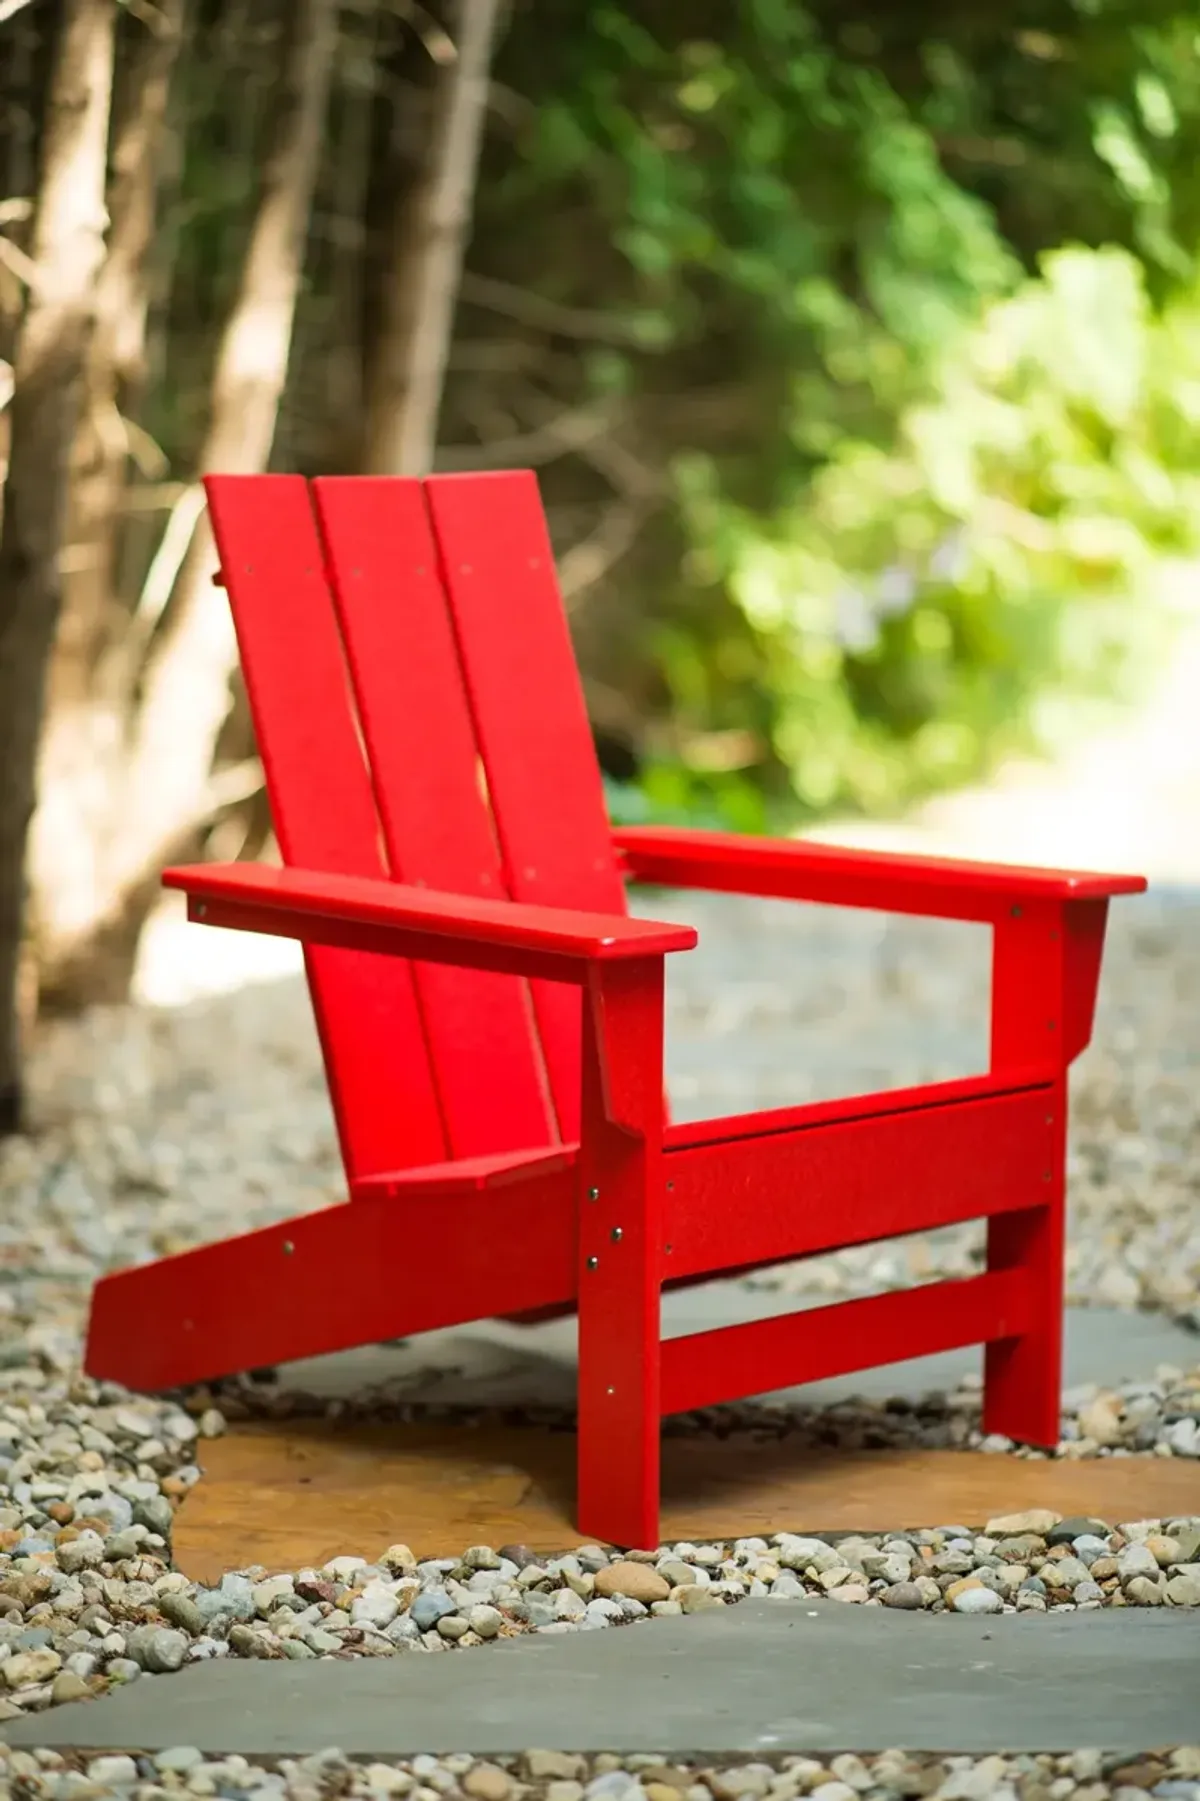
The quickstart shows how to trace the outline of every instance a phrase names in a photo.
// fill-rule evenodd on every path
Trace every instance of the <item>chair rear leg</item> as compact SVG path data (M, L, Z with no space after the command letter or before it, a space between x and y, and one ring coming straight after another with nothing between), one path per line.
M987 1261L989 1270L1022 1270L1029 1284L1031 1313L1029 1329L1021 1336L988 1344L985 1354L983 1430L1049 1449L1059 1442L1062 1385L1065 1227L1066 1080L1058 1086L1052 1107L1055 1123L1053 1161L1045 1173L1044 1194L1035 1206L988 1220Z
M502 1293L518 1312L568 1298L574 1285L573 1172L554 1171L496 1191L478 1190L435 1204L404 1205L382 1192L107 1276L94 1291L85 1362L87 1373L151 1392L488 1317ZM455 1282L449 1286L405 1282L405 1270L454 1266ZM354 1281L330 1280L354 1255Z

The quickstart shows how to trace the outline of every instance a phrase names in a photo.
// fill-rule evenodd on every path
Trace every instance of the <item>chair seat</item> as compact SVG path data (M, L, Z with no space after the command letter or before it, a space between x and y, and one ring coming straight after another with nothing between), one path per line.
M817 1127L919 1112L933 1100L966 1102L1008 1095L1035 1084L1015 1084L1010 1077L988 1073L915 1089L901 1089L748 1113L667 1124L662 1146L666 1157L710 1147L755 1143ZM578 1160L578 1142L487 1155L376 1173L353 1181L350 1189L355 1200L387 1196L453 1195L492 1190L531 1178L569 1171Z
M375 1174L352 1183L352 1193L355 1200L387 1196L455 1195L498 1188L530 1177L568 1170L576 1160L579 1146L571 1144L470 1158Z

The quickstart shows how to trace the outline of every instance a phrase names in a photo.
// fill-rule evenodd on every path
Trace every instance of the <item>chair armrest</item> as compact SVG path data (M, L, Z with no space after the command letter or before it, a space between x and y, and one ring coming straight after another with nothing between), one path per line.
M582 984L591 966L694 948L698 934L692 927L453 894L378 879L248 865L186 865L165 871L163 885L187 893L189 918L206 924L299 939L303 942Z
M665 886L714 890L969 921L994 922L1022 904L1086 901L1145 891L1144 877L1053 870L837 847L792 840L774 840L690 829L640 826L613 828L613 844L624 870L633 880Z

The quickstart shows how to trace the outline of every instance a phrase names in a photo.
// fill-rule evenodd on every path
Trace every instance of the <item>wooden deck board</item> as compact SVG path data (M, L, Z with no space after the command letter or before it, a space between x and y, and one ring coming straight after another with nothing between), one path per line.
M376 1555L399 1540L420 1556L452 1556L472 1544L521 1543L542 1552L564 1551L580 1541L573 1524L575 1440L571 1433L437 1425L359 1427L321 1421L236 1427L228 1436L201 1445L204 1476L177 1515L174 1540L177 1565L193 1579L212 1582L227 1570L262 1565L273 1571L319 1566L338 1554ZM740 1435L721 1440L707 1435L664 1440L663 1541L761 1535L787 1530L815 1532L883 1531L951 1523L980 1527L989 1517L1036 1507L1118 1521L1200 1514L1200 1462L1147 1457L1050 1462L956 1451L811 1452L789 1439L763 1442Z

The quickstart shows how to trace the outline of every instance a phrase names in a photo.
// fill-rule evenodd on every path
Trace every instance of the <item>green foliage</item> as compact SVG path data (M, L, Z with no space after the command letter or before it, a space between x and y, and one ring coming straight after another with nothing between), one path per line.
M763 834L770 824L760 787L742 778L707 779L678 763L658 763L645 768L637 783L605 780L605 793L609 816L618 825L662 824Z
M1029 707L1031 693L1109 695L1148 654L1161 649L1171 621L1152 604L1162 560L1193 549L1198 518L1196 357L1200 356L1200 310L1190 293L1157 317L1146 297L1139 264L1125 252L1067 249L1046 257L1043 274L990 308L936 363L926 395L902 410L887 445L847 436L765 532L762 521L724 500L712 461L693 456L678 463L679 487L695 539L721 546L722 572L762 645L774 699L775 745L804 811L889 808L927 788L976 774L985 753L1055 735L1054 709Z
M543 458L538 472L563 546L616 543L615 559L573 597L586 677L642 763L638 786L613 786L614 810L763 830L775 814L889 808L1063 730L1062 698L1113 695L1160 653L1171 623L1156 599L1163 561L1190 551L1200 402L1195 250L1200 241L1200 0L630 0L515 0L500 57L475 209L469 268L494 305L464 290L442 421L455 465ZM364 372L374 369L399 201L418 185L433 62L407 11L369 1L344 10L304 292L274 456L278 467L351 470L361 454ZM196 0L194 54L182 58L172 98L146 392L138 417L178 476L190 473L208 412L212 349L238 279L273 117L279 8ZM24 116L15 103L0 122L0 151Z
M525 208L567 222L532 252L539 289L610 312L626 342L577 359L584 393L620 396L649 455L672 470L677 510L661 531L676 550L677 579L663 582L661 544L628 661L653 665L663 697L645 732L641 804L663 815L760 822L769 807L883 809L978 771L1006 749L1051 740L1063 729L1055 697L1113 695L1161 652L1170 623L1155 602L1162 560L1188 551L1195 514L1195 244L1200 231L1200 7L1157 0L1048 0L1046 5L842 5L750 0L741 8L602 0L532 58L519 22L509 49L510 79L537 102L536 118L513 166L485 196L484 255L503 221L513 262L531 247L513 227ZM701 437L674 417L672 396L737 393L720 428Z

